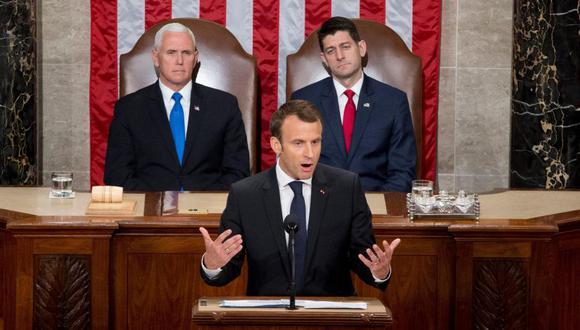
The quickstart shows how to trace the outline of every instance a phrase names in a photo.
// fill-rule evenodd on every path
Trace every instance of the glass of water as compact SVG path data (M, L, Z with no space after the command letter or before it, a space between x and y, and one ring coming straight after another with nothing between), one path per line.
M433 194L433 182L429 180L413 180L412 183L412 194L414 199L416 200L421 197L426 198L431 197Z
M435 199L433 196L433 182L429 180L413 180L412 183L412 196L414 200L416 205L424 212L429 212L434 205Z
M73 172L53 172L51 175L51 180L52 184L51 189L51 196L55 198L71 198L73 195L72 187L73 179Z

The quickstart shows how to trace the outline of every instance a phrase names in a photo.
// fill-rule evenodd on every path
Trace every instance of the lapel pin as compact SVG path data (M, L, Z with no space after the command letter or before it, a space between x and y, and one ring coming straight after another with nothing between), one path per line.
M326 191L324 187L323 186L320 190L320 193L323 195L327 194L326 193Z
M368 108L370 107L370 103L365 103L364 102L363 107Z
M196 111L200 111L200 107L196 105L194 105L194 110Z

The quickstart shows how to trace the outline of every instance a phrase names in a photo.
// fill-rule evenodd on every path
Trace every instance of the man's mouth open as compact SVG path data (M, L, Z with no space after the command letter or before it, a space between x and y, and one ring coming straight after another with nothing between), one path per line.
M301 167L304 172L312 172L312 171L314 168L314 164L310 163L301 163Z

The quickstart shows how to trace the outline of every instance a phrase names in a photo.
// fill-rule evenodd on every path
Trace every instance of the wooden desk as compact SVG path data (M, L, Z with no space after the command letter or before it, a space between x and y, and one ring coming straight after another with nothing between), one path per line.
M174 215L161 216L165 205L171 204L171 199L155 194L127 196L139 201L135 215L127 217L88 217L83 215L88 200L82 192L73 200L49 200L46 188L0 188L0 322L7 329L24 329L42 325L52 328L59 324L67 327L89 325L93 328L149 328L153 327L190 328L193 302L203 296L239 296L245 294L246 274L225 287L218 288L206 286L199 276L199 264L204 248L198 229L202 225L215 234L219 221L218 211L225 200L225 194L211 195L181 194L179 209L208 209L208 214ZM410 222L404 215L404 196L400 194L369 196L376 203L386 199L385 205L373 207L373 226L378 240L400 237L402 241L393 260L394 273L389 287L384 293L367 286L355 277L355 285L360 296L376 297L393 311L393 329L503 328L574 329L580 320L580 192L546 192L510 191L505 193L481 196L483 216L479 222L449 219Z
M392 316L390 310L384 306L382 302L375 298L346 297L336 298L308 298L310 299L344 301L365 301L369 307L365 310L347 309L307 309L287 310L283 308L227 308L219 307L219 301L226 299L249 299L245 297L215 297L213 298L200 298L194 306L193 313L193 321L197 328L206 330L235 328L241 330L245 329L252 330L258 328L294 329L298 328L311 330L318 329L370 329L374 328L387 329L392 325ZM259 297L267 300L272 297Z

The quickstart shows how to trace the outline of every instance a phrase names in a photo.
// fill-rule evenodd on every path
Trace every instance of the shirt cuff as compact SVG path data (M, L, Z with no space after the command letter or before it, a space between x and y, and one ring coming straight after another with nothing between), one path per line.
M201 265L202 269L207 277L211 280L214 279L219 276L219 275L222 271L222 268L214 269L208 269L204 264L205 252L201 259Z
M380 279L374 276L375 275L371 273L374 279L377 284L383 283L389 280L391 276L392 272L392 268L390 268L389 272L385 279Z

